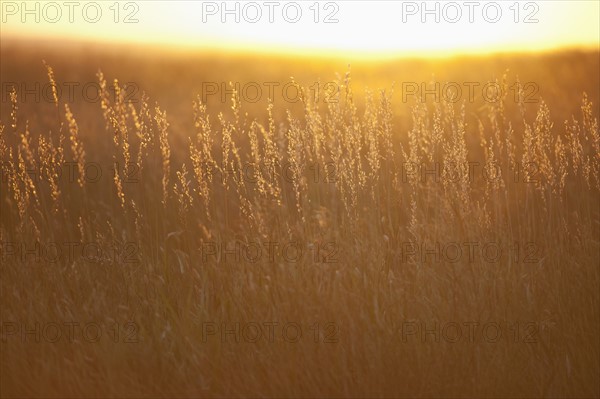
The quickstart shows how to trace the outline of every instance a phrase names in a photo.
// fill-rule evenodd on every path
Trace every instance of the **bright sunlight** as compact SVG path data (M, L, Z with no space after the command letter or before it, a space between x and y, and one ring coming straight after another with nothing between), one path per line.
M520 51L547 50L565 47L597 47L599 42L599 1L534 2L520 1L481 2L351 1L334 2L320 1L279 2L273 1L223 1L69 2L42 1L30 3L2 1L2 15L3 35L85 38L97 41L123 41L223 49L246 49L288 51L358 52L366 54L391 55L412 53L432 55L454 52L485 53L500 51Z

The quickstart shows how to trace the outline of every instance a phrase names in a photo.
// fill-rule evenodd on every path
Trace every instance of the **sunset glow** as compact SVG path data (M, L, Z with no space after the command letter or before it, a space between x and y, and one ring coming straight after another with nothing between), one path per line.
M255 398L600 398L600 74L600 0L295 0L0 0L0 398Z
M595 1L550 1L452 2L368 1L233 2L170 1L118 2L65 2L41 1L29 3L2 1L2 37L31 36L36 37L86 39L97 41L143 42L176 46L229 49L254 49L288 51L360 52L366 54L392 54L423 53L429 55L463 52L484 53L499 51L531 51L570 47L598 48L599 39L599 3Z

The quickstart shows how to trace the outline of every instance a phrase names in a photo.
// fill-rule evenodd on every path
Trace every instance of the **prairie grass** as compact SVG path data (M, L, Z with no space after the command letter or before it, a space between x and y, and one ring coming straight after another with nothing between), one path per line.
M31 131L15 92L11 96L11 112L0 121L0 151L3 169L0 233L3 255L0 271L3 335L0 362L2 397L154 397L159 396L192 397L599 397L599 262L600 138L597 107L583 92L572 118L557 121L544 99L533 105L504 96L501 101L476 108L463 102L398 103L393 89L356 91L350 71L338 79L340 101L324 105L311 99L308 88L298 84L301 101L293 111L269 102L261 112L248 112L238 94L213 111L199 96L188 108L196 131L182 137L172 132L170 114L144 94L139 103L126 103L124 86L98 73L101 100L94 111L80 116L53 94L58 115L50 117L46 130ZM451 323L533 324L533 341L504 327L502 339L452 342L429 335L402 336L407 323L425 323L429 330ZM234 336L206 336L206 323L253 323L299 323L303 334L299 342L234 340ZM35 335L7 335L8 322L32 328L38 323L95 322L102 326L104 335L97 343L83 339L34 342ZM55 263L30 251L37 244L47 248L53 243L91 243L113 256L63 256ZM303 255L297 262L278 255L249 261L234 248L256 244L263 248L273 243L294 243ZM458 243L464 252L456 262L448 252L427 255L427 249ZM83 178L91 161L102 167L102 176L95 182ZM491 242L503 251L497 262L481 248ZM117 342L107 338L113 325L126 326ZM395 126L397 112L410 116L406 129ZM313 323L330 326L313 340ZM406 253L414 243L426 249L424 255ZM497 79L509 94L506 81L516 77L510 73ZM202 252L215 243L221 247L216 256ZM51 83L61 73L46 66ZM8 243L25 244L25 250L13 252ZM123 342L132 330L138 342ZM72 164L70 180L65 164Z

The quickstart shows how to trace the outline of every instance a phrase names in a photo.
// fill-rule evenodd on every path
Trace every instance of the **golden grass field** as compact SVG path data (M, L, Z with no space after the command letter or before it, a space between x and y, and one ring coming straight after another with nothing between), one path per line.
M60 51L49 45L13 41L2 44L0 239L0 284L1 318L0 396L14 397L600 397L599 289L600 213L599 53L574 52L372 62L245 55L203 54L73 44ZM472 99L409 95L407 90L431 82L479 85ZM221 93L236 84L279 84L271 102L265 93L254 103L251 91ZM480 87L490 82L504 94L487 102ZM95 101L85 101L80 87L101 88ZM286 101L281 86L299 94L296 102ZM68 86L76 87L72 100L65 94Z

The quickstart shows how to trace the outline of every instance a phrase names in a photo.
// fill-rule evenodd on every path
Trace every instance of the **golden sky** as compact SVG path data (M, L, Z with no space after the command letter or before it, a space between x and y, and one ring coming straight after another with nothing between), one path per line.
M215 48L272 49L287 51L301 50L331 52L336 51L372 54L409 54L420 53L431 55L452 53L543 50L564 47L585 47L598 48L600 40L600 0L489 1L318 1L166 1L154 0L132 1L12 1L0 0L1 34L4 39L17 35L51 38L91 39L99 41L147 42L177 46L193 46Z

